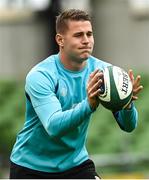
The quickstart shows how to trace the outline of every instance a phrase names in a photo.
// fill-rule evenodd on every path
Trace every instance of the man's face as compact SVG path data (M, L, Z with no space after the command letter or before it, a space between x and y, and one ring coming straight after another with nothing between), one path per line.
M75 61L82 62L88 58L92 52L93 51L94 41L92 29L91 23L88 21L69 21L68 24L68 30L62 35L63 37L63 42L64 40L63 47L63 52L70 58Z

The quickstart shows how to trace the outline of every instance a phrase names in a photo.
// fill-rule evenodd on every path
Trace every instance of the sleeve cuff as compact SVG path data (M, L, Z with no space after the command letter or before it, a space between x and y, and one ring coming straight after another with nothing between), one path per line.
M134 105L134 103L132 101L130 105L132 105L128 108L126 108L123 110L130 111L133 109Z
M93 113L95 110L96 112L96 109L92 109L87 98L86 99L86 103L88 112Z

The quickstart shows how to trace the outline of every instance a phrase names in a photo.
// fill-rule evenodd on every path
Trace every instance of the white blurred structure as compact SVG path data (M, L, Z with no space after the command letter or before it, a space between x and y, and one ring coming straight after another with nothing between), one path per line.
M91 4L90 0L61 0L62 8L63 10L71 8L80 9L81 9L85 10L90 11L91 5Z
M34 10L43 10L47 8L51 2L51 0L0 0L0 9L5 8L9 8L22 9L26 8ZM63 11L65 9L71 8L75 8L78 9L76 8L87 10L91 9L90 8L90 0L61 0L62 7Z
M149 0L129 0L130 7L131 13L137 17L149 17Z
M38 10L42 10L46 9L49 5L51 1L52 0L1 0L0 3L0 9L9 9L7 8L11 9L9 8L16 9L30 9L34 11Z
M42 10L46 9L49 5L51 1L52 0L41 0L43 1L39 0L26 0L25 3L26 1L26 5L29 9L36 10Z

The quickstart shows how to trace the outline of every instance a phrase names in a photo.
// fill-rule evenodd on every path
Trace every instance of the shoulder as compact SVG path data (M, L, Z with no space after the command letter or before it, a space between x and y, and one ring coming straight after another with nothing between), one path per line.
M26 77L26 86L32 86L30 85L37 86L44 86L48 85L51 86L49 85L55 86L56 82L57 84L58 74L55 61L56 61L56 57L58 56L54 55L51 55L53 56L50 56L46 59L42 61L33 67L29 72Z
M110 63L103 60L97 58L93 56L90 56L88 60L88 63L90 67L94 67L92 68L94 69L98 68L102 70L106 67L112 65Z

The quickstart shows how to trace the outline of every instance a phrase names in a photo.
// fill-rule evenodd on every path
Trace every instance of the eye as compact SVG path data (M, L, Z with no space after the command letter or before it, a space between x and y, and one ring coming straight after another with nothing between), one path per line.
M81 37L82 35L82 33L78 33L74 34L74 37Z
M92 32L88 32L87 35L89 37L93 35L93 33Z

